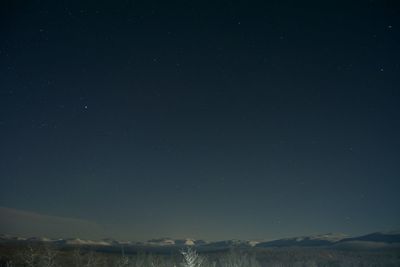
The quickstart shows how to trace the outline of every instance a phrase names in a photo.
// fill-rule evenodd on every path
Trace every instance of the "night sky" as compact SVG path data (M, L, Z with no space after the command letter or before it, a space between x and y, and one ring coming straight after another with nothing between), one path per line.
M274 238L330 232L342 232L353 235L400 228L400 4L396 1L179 1L9 1L0 3L0 206L4 209L39 217L83 221L104 229L94 234L89 226L79 237L92 236L139 240L165 236L177 238L229 239ZM75 235L60 228L49 236Z

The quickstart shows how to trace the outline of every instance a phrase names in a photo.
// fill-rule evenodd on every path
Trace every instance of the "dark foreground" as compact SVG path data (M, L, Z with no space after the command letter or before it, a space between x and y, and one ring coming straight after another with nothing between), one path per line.
M289 266L293 267L302 266L358 266L362 267L373 266L400 266L400 252L399 248L367 250L352 250L325 248L267 248L235 249L197 253L194 249L187 248L182 250L159 253L146 251L126 252L122 247L120 251L104 251L95 247L61 247L39 244L26 246L7 244L0 244L0 267L100 267L226 267L280 267Z

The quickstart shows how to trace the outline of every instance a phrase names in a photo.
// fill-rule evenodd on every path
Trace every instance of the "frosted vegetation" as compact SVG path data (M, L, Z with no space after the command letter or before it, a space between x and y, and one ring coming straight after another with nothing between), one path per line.
M199 253L189 247L177 253L159 255L157 254L140 253L132 255L125 255L123 252L119 254L111 253L103 253L86 250L59 250L54 247L48 246L43 246L39 247L27 247L13 252L6 256L0 255L0 267L265 267L296 267L337 266L352 267L361 266L365 267L374 266L400 266L400 256L398 251L384 252L356 252L306 249L300 250L293 249L279 250L234 250L221 252L205 253Z

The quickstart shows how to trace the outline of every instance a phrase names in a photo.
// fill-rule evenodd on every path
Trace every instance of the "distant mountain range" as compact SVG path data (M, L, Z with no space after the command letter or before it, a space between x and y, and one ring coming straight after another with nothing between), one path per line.
M27 238L4 235L0 235L0 243L26 244L39 243L50 243L57 246L68 247L78 247L93 248L97 250L110 251L114 250L119 251L123 246L126 251L154 251L163 252L182 249L183 247L190 246L194 247L200 251L214 251L225 250L233 248L272 248L295 247L328 247L341 249L365 249L388 248L395 247L400 249L400 232L378 232L355 237L349 237L343 234L328 234L280 239L268 241L236 240L228 240L212 242L208 242L203 240L162 238L149 240L145 242L118 241L113 239L94 240L72 239L52 239L41 237L33 237Z
M291 238L281 239L271 241L261 242L255 245L257 247L278 247L299 246L312 246L310 247L319 246L324 246L333 244L345 239L349 237L344 234L338 233L340 234L327 233L329 234L310 236L304 236Z

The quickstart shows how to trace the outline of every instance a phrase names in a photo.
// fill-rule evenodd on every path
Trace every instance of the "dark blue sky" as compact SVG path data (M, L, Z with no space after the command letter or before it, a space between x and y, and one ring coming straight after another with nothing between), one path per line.
M131 239L142 239L164 236L213 239L234 238L268 238L328 232L363 233L400 227L400 176L400 48L400 7L396 1L321 1L261 1L184 1L180 2L154 1L117 1L102 3L91 1L6 1L0 7L0 206L52 216L89 220L106 228L104 236Z

